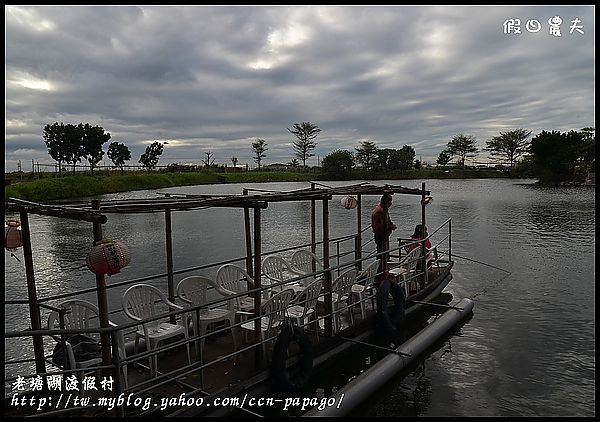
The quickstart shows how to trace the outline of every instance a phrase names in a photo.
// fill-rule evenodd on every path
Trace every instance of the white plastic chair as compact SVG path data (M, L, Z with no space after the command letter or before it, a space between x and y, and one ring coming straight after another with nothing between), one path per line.
M420 259L421 248L417 246L412 248L402 261L398 267L388 270L390 274L398 277L402 277L407 299L410 294L410 286L415 288L411 290L417 290L417 284L416 278L417 270L417 265Z
M64 329L87 329L100 327L99 316L99 310L95 305L87 301L81 300L67 300L57 305L56 308L61 308L66 310L64 317ZM84 361L76 361L72 346L68 341L65 341L67 364L70 369L84 369L103 364L101 357L89 359ZM48 329L60 329L60 317L58 311L52 311L48 318ZM123 330L117 331L117 347L121 360L126 358L124 342ZM126 389L128 386L127 365L122 365L121 369L123 373L124 384ZM90 337L98 341L101 339L99 333L85 333ZM61 339L56 336L52 336L56 341L62 343ZM108 322L111 327L116 327L117 325L111 321ZM82 374L78 373L80 379Z
M298 274L294 273L285 259L277 255L270 255L265 257L261 265L263 273L268 280L269 284L277 284L293 278L297 278ZM300 292L305 287L297 283L290 283L285 285L281 285L273 287L273 290L281 291L290 288L296 293Z
M187 319L184 314L180 320L182 324L175 324L155 320L144 322L144 320L158 316L162 311L157 307L166 305L169 311L174 310L183 310L183 307L173 303L157 288L151 285L142 283L129 287L124 293L122 299L123 310L128 317L140 323L136 332L134 347L134 353L137 354L140 336L145 338L146 350L150 351L156 349L159 342L183 334L186 340L188 339ZM157 372L157 353L153 353L149 358L151 376L156 376ZM189 342L186 343L188 361L191 365Z
M332 283L332 311L333 313L335 330L339 331L341 327L341 319L339 313L345 308L349 313L350 321L353 325L353 316L350 303L352 294L352 285L356 282L357 270L352 268L347 270L338 276ZM325 299L323 295L318 298L318 302L324 302Z
M375 294L373 285L379 266L379 260L374 260L357 278L357 283L352 285L352 294L358 297L361 311L361 318L365 320L365 302L369 297L371 300L373 309L375 309ZM364 284L359 283L360 280L364 280Z
M198 306L211 302L221 297L227 297L234 293L223 289L214 281L206 277L200 276L190 276L181 280L178 284L176 290L179 297L182 301L189 305ZM191 312L192 326L193 335L205 336L209 325L226 320L231 328L234 350L237 350L237 345L234 325L235 323L235 316L234 299L230 298L225 304L216 304L211 307L204 307L195 312ZM205 338L201 338L200 343L201 350L204 350ZM208 300L208 295L212 293L213 298Z
M244 269L234 264L223 264L217 271L215 279L217 285L226 290L237 294L247 292L249 283L251 288L254 288L254 281ZM235 298L234 306L237 312L247 312L254 309L254 299L249 296L239 296ZM262 296L266 296L265 292Z
M429 250L428 257L427 261L428 269L432 268L434 264L436 265L438 274L440 271L440 266L438 253L436 245Z
M311 251L304 249L293 252L290 261L290 270L300 275L310 274L314 272L313 269L313 261L315 264L315 270L318 271L322 270L324 268L322 263L320 259L314 254ZM308 277L304 283L306 285L311 284L312 280Z
M316 307L322 286L322 279L317 279L307 286L297 295L292 304L288 309L288 316L294 320L298 326L304 326L307 320L310 322L311 318L315 321L315 332L318 341L318 336L319 328L318 321L316 318Z
M260 335L264 356L267 357L267 348L265 340L271 337L273 333L284 321L286 309L294 297L294 291L291 289L286 289L275 294L261 305L260 314ZM241 325L241 328L249 332L255 330L255 321L251 320ZM252 313L246 313L248 316L252 316Z

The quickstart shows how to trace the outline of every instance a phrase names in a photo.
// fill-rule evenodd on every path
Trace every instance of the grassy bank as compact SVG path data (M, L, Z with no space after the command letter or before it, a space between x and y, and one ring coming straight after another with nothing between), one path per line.
M117 175L105 176L72 175L50 178L46 178L20 183L15 183L5 187L5 200L10 197L36 201L71 199L105 194L138 190L154 189L178 186L224 183L242 183L281 181L307 181L316 176L311 173L296 173L284 172L280 173L266 172L253 172L251 173L232 173L228 174L210 173L170 173Z
M150 174L137 172L123 175L111 174L97 174L93 177L88 175L59 175L46 174L44 178L27 181L21 181L16 177L11 177L11 184L5 187L5 200L11 197L35 201L59 200L80 198L112 193L140 190L155 189L178 186L225 183L251 183L323 180L317 172L253 172L238 173L215 173L209 172L187 173L156 173ZM507 172L501 172L491 169L453 169L449 171L445 171L438 169L420 169L400 172L391 172L379 173L355 171L352 176L352 180L386 180L456 178L489 178L508 177Z

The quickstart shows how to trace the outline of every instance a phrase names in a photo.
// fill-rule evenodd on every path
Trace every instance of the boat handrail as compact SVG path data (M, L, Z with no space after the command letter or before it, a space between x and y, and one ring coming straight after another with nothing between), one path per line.
M240 262L247 260L245 256L217 262L175 270L171 273L174 275L179 275L195 271L208 269L231 263ZM111 289L137 283L144 282L169 276L168 272L149 275L142 277L115 282L107 285L106 288ZM97 288L93 288L83 289L76 292L53 295L41 298L38 298L38 302L42 303L75 296L83 294L96 292ZM312 243L308 243L297 246L294 246L262 253L262 257L274 254L307 247L312 245ZM340 242L354 238L356 235L347 235L336 238L330 239L330 243ZM17 305L20 304L29 304L27 299L17 300L5 300L5 304ZM320 245L324 241L317 241L315 245ZM336 254L329 257L335 259Z

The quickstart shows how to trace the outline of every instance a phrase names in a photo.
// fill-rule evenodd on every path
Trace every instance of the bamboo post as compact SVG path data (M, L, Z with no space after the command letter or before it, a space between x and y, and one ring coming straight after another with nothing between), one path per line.
M254 287L260 290L261 286L261 216L260 207L254 207L253 217L254 215ZM261 290L254 293L255 313L255 317L260 316L261 310ZM259 369L262 365L263 356L262 355L262 346L255 348L255 359L256 369ZM259 342L261 337L260 335L262 322L262 318L257 318L254 325L255 331L255 341Z
M333 331L332 328L333 323L332 314L332 286L331 271L327 269L330 267L329 260L329 217L328 200L324 198L323 203L323 265L326 272L324 272L325 310L326 315L325 320L325 336L331 336Z
M390 217L389 216L389 209L384 208L383 225L383 230L386 235L383 248L383 254L379 258L381 263L380 267L383 274L387 273L387 262L389 258L389 236L387 235L389 226L388 222Z
M423 235L425 238L426 217L426 213L425 206L426 208L425 199L426 194L425 187L425 182L422 182L421 207L421 216L422 220L421 222L423 230ZM427 256L426 246L426 242L427 241L423 240L421 247L422 260L424 272L424 285L427 285L428 281Z
M175 289L174 285L173 262L172 234L171 209L165 209L165 234L166 254L166 258L168 290L168 297L171 302L175 303ZM176 322L176 316L171 314L170 318L170 322L175 325ZM165 197L169 197L168 193Z
M340 241L336 241L336 266L338 267L337 270L337 276L341 275L340 274Z
M253 278L252 257L252 250L251 229L250 222L249 209L246 205L244 208L244 221L245 231L246 253L246 270L249 275ZM248 190L243 188L243 195L248 195ZM250 288L250 286L247 287Z
M448 226L448 234L449 232L448 239L448 261L451 261L452 259L452 244L451 240L452 240L451 236L452 230L452 222L450 218Z
M357 270L360 271L362 270L362 220L361 202L362 202L361 194L357 194L357 232L355 244L355 260L358 261L357 266Z
M316 202L313 198L311 201L311 212L310 216L311 230L311 252L316 255ZM312 271L315 272L316 270L316 264L313 259L312 264ZM314 190L316 185L315 183L311 183L311 189Z
M125 383L121 375L121 361L118 348L119 347L118 336L122 334L118 331L113 331L111 334L113 363L115 370L114 369L115 383L116 387L114 393L113 393L115 397L119 397L123 390ZM114 412L116 417L124 417L124 406L115 406Z
M109 328L108 307L107 303L106 284L104 274L96 274L96 286L99 315L100 328ZM111 365L110 335L107 332L101 332L101 341L103 365ZM94 221L93 226L94 243L102 239L102 224ZM91 200L92 209L96 210L100 210L100 200Z
M27 212L20 211L21 231L27 283L28 301L31 325L31 330L41 330L41 322L40 311L37 296L32 253L32 249L28 216ZM36 373L45 373L46 371L44 356L43 336L35 335L32 337L36 367Z

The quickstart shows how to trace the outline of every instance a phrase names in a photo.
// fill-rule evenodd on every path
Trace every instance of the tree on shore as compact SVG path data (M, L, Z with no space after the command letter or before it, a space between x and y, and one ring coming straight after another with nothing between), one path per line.
M530 150L533 158L533 164L535 171L540 183L546 185L557 185L562 182L571 182L576 180L576 164L580 156L580 149L584 142L584 136L581 132L573 131L566 133L555 131L550 132L542 131L531 140L531 146Z
M123 168L125 161L130 160L131 158L131 153L128 147L121 143L115 141L110 144L108 148L107 153L108 158L112 161L114 165L119 167L121 171L121 174L123 174Z
M73 174L75 174L76 170L76 164L81 161L84 155L84 151L82 143L82 129L83 125L66 124L64 128L65 129L67 149L70 154L67 160L68 163L72 164Z
M317 126L309 122L302 122L301 124L295 123L293 126L294 129L286 128L289 132L296 136L297 140L293 142L293 147L295 151L295 155L303 162L303 167L306 167L306 160L314 155L311 151L315 149L317 144L314 140L317 136L321 129Z
M215 154L210 151L207 152L205 152L206 158L201 160L205 167L209 167L213 165L214 164L214 160L213 155Z
M404 170L408 170L413 167L414 153L411 146L409 151L406 146L401 149L396 149L386 148L377 150L377 157L375 163L375 169L381 171Z
M234 156L231 159L232 163L234 167L235 169L236 167L238 162L238 158Z
M355 159L366 171L370 171L374 168L377 158L377 153L378 149L374 141L363 141L356 149Z
M586 127L581 129L580 133L581 132L583 140L578 152L579 154L579 164L582 173L586 178L588 171L595 171L595 127Z
M256 141L252 143L252 149L254 154L253 158L254 160L257 164L259 169L261 168L261 164L262 160L266 156L265 152L269 149L265 146L267 145L265 140L263 139L256 139Z
M438 165L443 167L445 166L451 161L452 157L448 150L445 150L441 151L437 159L437 163Z
M328 179L341 180L346 180L351 178L352 173L352 169L354 165L354 158L352 152L345 150L338 150L329 154L323 158L321 171L324 177Z
M72 124L65 124L56 122L51 125L49 124L44 127L43 136L45 142L48 148L49 155L59 163L59 174L62 169L62 162L73 164L73 173L75 173L75 164L80 161L83 155L83 148L81 140L81 131L79 127Z
M44 141L48 149L48 152L51 157L58 162L59 173L61 173L62 167L62 162L67 162L70 154L67 148L66 135L63 122L59 123L55 122L56 123L44 125L43 134Z
M476 146L476 140L474 136L470 135L458 134L460 135L456 135L447 143L448 151L451 155L458 155L460 158L460 163L463 168L464 166L466 156L474 157L478 150Z
M148 172L155 168L159 160L160 155L163 153L163 144L155 140L152 144L147 146L145 152L141 156L138 162L142 164L143 166L147 168Z
M409 170L413 168L416 164L415 159L416 154L414 148L408 145L404 145L400 150L400 154L401 168L403 170Z
M90 165L92 177L94 168L102 159L104 152L102 148L104 144L110 140L111 135L99 126L92 126L88 123L84 124L80 123L78 126L81 136L82 152L82 157L87 159Z
M520 128L512 131L500 132L500 135L494 137L490 140L486 141L486 147L484 150L489 151L492 158L498 157L505 158L510 164L510 169L513 170L517 159L529 152L530 141L526 140L532 132Z
M94 168L102 158L104 154L102 147L110 138L110 134L99 126L92 126L88 123L75 125L55 122L44 127L43 136L51 157L58 161L59 167L59 174L62 170L62 162L73 164L73 173L75 173L76 163L85 157L89 162L92 175Z

